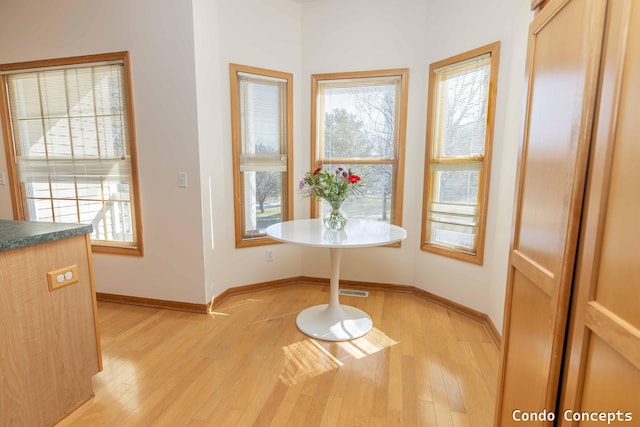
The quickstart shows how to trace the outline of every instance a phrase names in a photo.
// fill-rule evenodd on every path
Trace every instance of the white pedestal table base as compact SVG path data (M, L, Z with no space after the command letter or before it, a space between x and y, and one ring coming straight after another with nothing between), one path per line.
M296 323L297 327L304 333L309 336L320 339L330 341L345 341L355 339L366 335L372 328L373 324L369 315L360 309L346 305L339 305L331 306L327 303L310 307L304 310L297 316Z
M353 306L341 305L339 301L339 280L341 248L373 247L398 242L406 238L406 229L380 221L351 220L342 231L327 230L321 219L302 219L273 224L266 228L266 234L275 240L307 246L328 248L330 256L330 276L329 303L314 306L304 310L297 315L296 323L299 330L310 337L330 341L346 341L362 337L372 330L373 324L371 317L361 310Z
M298 316L296 320L297 327L304 333L312 337L330 341L344 341L362 337L372 329L372 321L369 315L357 308L339 304L339 276L341 252L340 248L330 248L330 264L331 268L329 304L317 305L303 310Z

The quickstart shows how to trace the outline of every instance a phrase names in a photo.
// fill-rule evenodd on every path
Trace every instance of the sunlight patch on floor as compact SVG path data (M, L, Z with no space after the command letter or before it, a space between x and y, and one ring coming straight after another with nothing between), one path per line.
M229 314L227 313L213 311L209 311L208 314L210 317L215 318L217 317L215 316L229 316Z
M226 312L216 311L215 309L219 303L214 304L215 300L211 302L207 313L210 317L214 318L217 316L228 316L236 309L243 306L263 302L263 299L251 298L242 299L237 301L232 301L241 295L235 295L230 297L229 296L229 300L225 300L224 304L224 308Z
M377 328L373 328L367 335L351 341L347 341L339 343L345 351L349 353L354 357L358 359L392 346L399 343L398 342L389 337Z
M105 389L106 393L99 397L101 399L94 398L93 402L110 402L109 405L118 404L125 412L135 412L139 406L138 369L136 363L121 357L112 357L107 354L103 354L103 371L94 377L94 381L101 381L104 376L111 378L120 378L120 381L105 381Z
M314 340L308 339L300 342L293 343L283 348L285 362L280 378L286 386L290 386L342 366L341 362L322 347Z
M285 385L290 386L338 368L344 364L324 347L325 342L312 339L308 339L288 345L282 348L284 353L284 366L279 378ZM332 345L336 345L347 354L357 360L399 343L374 327L368 334L355 340L339 342L331 342Z

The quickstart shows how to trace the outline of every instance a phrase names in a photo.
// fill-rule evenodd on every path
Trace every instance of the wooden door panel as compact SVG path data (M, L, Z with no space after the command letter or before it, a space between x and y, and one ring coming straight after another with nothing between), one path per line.
M638 307L640 300L640 269L638 265L640 260L640 170L638 163L640 156L640 126L638 120L640 89L640 55L640 39L639 20L640 8L635 1L628 16L636 18L628 33L627 52L620 90L619 109L614 136L615 143L613 151L606 216L604 225L596 301L640 329L640 311ZM612 8L622 7L612 3ZM634 283L638 286L628 286Z
M563 284L571 273L576 244L594 105L602 30L597 28L604 18L604 1L573 1L553 1L531 24L529 63L529 84L525 125L519 170L518 196L511 259L511 266L525 274L552 299L558 299Z
M616 414L609 425L633 425L639 421L640 417L638 411L640 403L638 393L640 389L640 370L623 357L614 349L596 335L592 333L590 341L585 372L583 398L579 407L563 407L562 416L563 422L575 421L575 417L581 418L582 414L576 417L575 413L588 413L590 418L592 413L597 413ZM576 423L578 425L602 425L607 423L591 421Z
M504 386L503 393L504 398L502 419L511 420L514 408L527 412L538 412L544 408L548 377L547 373L551 355L552 325L552 308L549 302L549 296L524 275L515 270L514 274L513 283L512 314L510 320L511 329L520 333L511 335L509 357L506 362L505 371L506 378L517 378L517 381L507 381ZM536 354L535 359L529 356ZM526 423L532 425L536 423Z
M527 112L528 124L521 171L518 218L513 248L553 275L558 274L563 257L571 198L579 144L577 140L575 119L581 112L588 58L584 54L584 40L574 35L583 33L585 3L572 1L559 8L550 20L540 24L534 19L530 44L536 49L530 64L531 86ZM563 40L561 47L557 40Z
M587 191L575 284L574 297L561 403L562 409L584 412L623 412L625 420L618 418L610 425L636 425L640 420L640 324L640 260L637 254L640 240L640 226L637 221L640 210L640 173L637 166L640 155L640 123L637 113L640 109L640 58L637 54L640 50L640 2L633 0L609 1L600 86L601 90ZM590 425L563 417L559 420L562 426ZM633 419L626 418L628 412Z
M549 297L552 297L555 285L554 281L555 277L553 273L522 253L517 249L513 249L511 255L510 261L513 268L517 272L526 276L529 280Z
M603 306L594 301L589 301L586 307L586 313L584 321L584 326L607 342L607 344L640 370L640 330ZM640 405L640 398L638 402Z
M502 364L496 410L496 426L519 425L513 416L513 410L554 412L556 404L577 243L594 111L606 5L606 0L552 0L534 19L530 27L524 126L518 169L517 199L507 289L503 335Z

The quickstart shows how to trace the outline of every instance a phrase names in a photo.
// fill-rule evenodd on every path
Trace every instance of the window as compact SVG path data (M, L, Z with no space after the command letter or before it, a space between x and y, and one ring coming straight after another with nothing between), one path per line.
M127 51L117 53L1 65L2 102L4 110L4 133L14 209L16 219L51 222L93 224L92 239L93 251L142 255L142 247L133 120L131 97L131 84Z
M275 243L265 233L266 227L274 223L288 220L293 217L292 194L292 178L289 172L292 168L292 74L234 64L230 64L231 107L234 180L234 196L236 248Z
M327 169L350 168L356 173L366 177L367 181L363 194L356 199L346 201L342 206L348 217L384 221L401 226L402 214L402 199L408 80L408 69L389 70L312 75L312 169L320 167ZM324 201L311 202L311 217L321 217L329 207Z
M487 205L499 54L499 42L489 45L430 65L428 111L423 206L422 237L422 249L473 263L482 264Z

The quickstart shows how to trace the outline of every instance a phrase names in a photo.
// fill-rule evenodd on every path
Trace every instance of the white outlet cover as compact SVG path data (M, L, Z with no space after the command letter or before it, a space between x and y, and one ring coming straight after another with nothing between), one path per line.
M186 188L188 186L187 177L187 173L182 171L183 172L178 172L178 187L182 188Z

